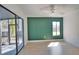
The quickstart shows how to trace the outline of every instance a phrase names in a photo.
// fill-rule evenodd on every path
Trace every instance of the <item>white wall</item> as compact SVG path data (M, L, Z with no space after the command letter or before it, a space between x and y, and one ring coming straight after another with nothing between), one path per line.
M17 4L13 4L15 5L11 4L10 5L8 4L3 4L3 6L4 6L16 14L24 19L24 41L26 45L28 37L27 32L27 18L24 14L20 9Z
M78 47L79 47L79 11L73 11L75 12L71 12L65 15L64 18L64 39L65 41L74 45Z

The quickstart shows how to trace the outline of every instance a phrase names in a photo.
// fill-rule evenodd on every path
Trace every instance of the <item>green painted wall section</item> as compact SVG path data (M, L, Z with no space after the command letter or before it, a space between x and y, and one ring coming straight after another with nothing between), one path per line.
M52 35L52 21L57 20L55 21L59 20L62 20L64 18L59 17L61 18L57 18L45 17L28 17L28 36L29 40L41 40L52 39L53 38ZM55 36L55 38L56 38L56 37Z

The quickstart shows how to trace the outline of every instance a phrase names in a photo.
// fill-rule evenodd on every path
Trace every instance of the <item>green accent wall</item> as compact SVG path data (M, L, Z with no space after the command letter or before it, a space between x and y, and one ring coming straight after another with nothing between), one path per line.
M52 21L55 21L53 20L57 21L58 20L59 21L60 19L60 21L64 19L61 17L54 17L56 18L48 17L28 17L28 39L31 40L41 40L52 39L53 38L52 35ZM62 37L63 36L59 37L62 38ZM62 32L63 34L63 31ZM55 36L55 38L56 38L56 37Z

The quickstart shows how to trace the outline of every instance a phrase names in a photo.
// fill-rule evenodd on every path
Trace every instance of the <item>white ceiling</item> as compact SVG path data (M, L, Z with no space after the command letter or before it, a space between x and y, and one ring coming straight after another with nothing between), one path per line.
M71 5L65 4L56 4L54 5L55 9L55 12L53 13L50 12L49 8L48 8L50 4L19 4L18 6L23 12L23 14L24 12L26 16L31 17L40 17L38 16L45 17L53 16L58 17L62 17L63 15L68 13L71 12L78 10L79 10L79 5L78 4L74 5L76 4L69 4Z

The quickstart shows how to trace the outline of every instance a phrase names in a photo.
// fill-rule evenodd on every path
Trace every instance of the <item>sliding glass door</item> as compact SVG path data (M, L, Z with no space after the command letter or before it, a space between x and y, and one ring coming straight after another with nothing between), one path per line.
M3 54L7 54L5 55L9 54L10 54L10 55L19 53L19 52L22 48L24 46L24 42L23 38L24 40L23 35L23 20L21 18L17 19L16 23L15 20L16 19L10 19L0 20L0 37L1 41L0 39L1 44L0 48L1 52L0 53Z
M10 19L3 19L5 20L0 20L1 28L0 26L1 30L1 53L2 55L7 54L16 54L16 42L15 29L15 25L13 26L14 25L10 23ZM13 20L14 20L14 19L13 18Z
M12 12L4 7L5 6L0 5L0 55L13 55L18 54L20 50L21 50L24 45L24 40L23 35L24 37L23 32L23 19Z

